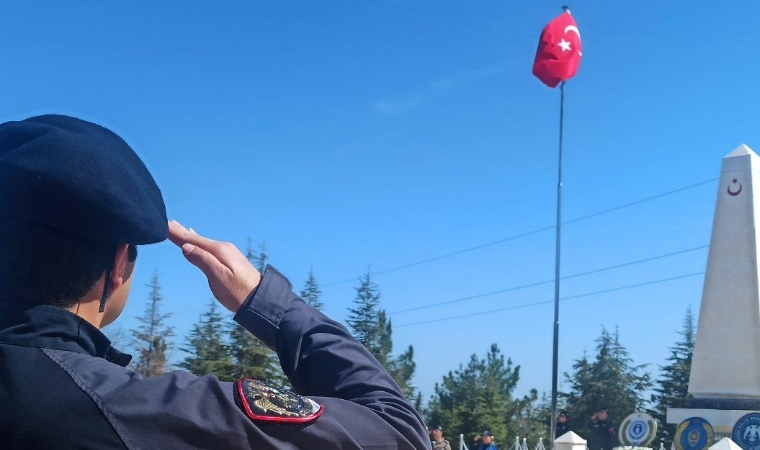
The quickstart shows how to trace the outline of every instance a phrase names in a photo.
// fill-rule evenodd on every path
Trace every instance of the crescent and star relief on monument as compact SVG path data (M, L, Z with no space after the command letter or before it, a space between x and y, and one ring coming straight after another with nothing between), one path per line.
M736 196L740 194L742 190L742 184L738 182L738 179L734 178L731 183L727 186L727 191L728 195L732 196Z

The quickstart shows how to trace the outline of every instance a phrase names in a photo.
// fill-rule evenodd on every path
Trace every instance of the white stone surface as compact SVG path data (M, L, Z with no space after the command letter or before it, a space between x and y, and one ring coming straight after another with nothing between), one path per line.
M719 441L709 448L709 450L742 450L742 448L738 445L729 437L724 437Z
M582 444L586 444L587 441L572 431L569 431L557 438L556 438L554 442L557 443Z
M760 229L756 228L760 221L760 197L753 195L760 192L760 158L747 145L742 145L723 158L701 305L688 392L696 398L719 398L760 399L760 299L758 287L758 245ZM689 416L705 417L690 412Z
M582 438L578 435L572 431L568 431L568 432L559 437L554 440L554 450L587 450L586 443L587 441Z

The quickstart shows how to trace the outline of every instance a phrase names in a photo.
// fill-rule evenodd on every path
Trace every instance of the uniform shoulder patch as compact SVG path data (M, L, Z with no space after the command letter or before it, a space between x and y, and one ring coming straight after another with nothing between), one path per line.
M255 421L263 421L293 423L305 423L313 421L321 415L325 407L306 397L297 394L291 391L274 387L260 381L248 378L242 378L234 383L234 392L238 405L249 418Z

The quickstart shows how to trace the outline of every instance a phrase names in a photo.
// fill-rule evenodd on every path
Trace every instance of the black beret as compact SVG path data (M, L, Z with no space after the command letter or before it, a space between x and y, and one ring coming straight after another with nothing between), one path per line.
M0 218L15 218L42 224L74 234L95 242L112 243L146 244L160 242L168 237L166 210L160 190L144 164L124 140L108 129L83 120L61 115L44 115L23 120L0 124Z

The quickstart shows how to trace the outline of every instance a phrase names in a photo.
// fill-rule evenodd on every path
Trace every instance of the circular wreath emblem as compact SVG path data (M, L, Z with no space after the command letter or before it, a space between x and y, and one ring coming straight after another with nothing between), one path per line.
M734 426L731 437L734 442L745 450L760 450L760 413L750 413L741 417Z
M619 431L619 441L626 446L639 446L646 447L654 441L657 431L657 424L653 417L646 413L639 412L628 415L622 422Z
M677 450L702 450L714 445L714 430L711 424L703 418L696 417L692 417L680 423L677 428L674 441L674 444Z

